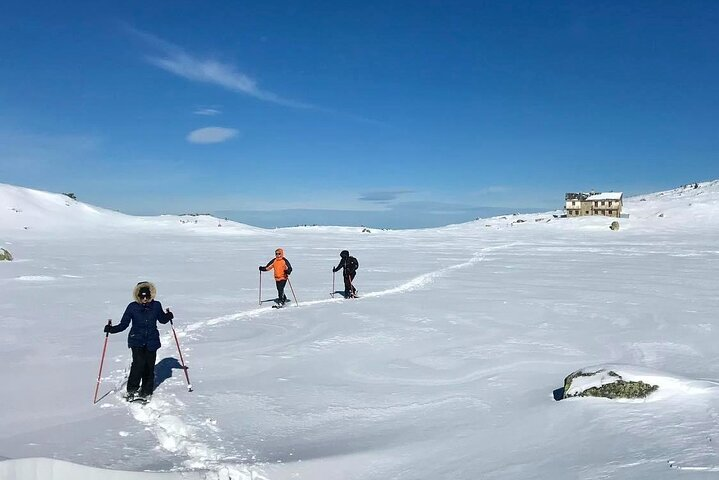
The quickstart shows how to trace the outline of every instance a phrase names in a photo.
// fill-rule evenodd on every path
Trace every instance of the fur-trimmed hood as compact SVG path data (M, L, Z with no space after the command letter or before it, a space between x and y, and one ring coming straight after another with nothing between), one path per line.
M133 297L136 302L141 303L139 296L139 290L143 287L149 287L151 295L151 299L155 301L156 293L156 288L154 284L148 281L142 281L135 286L133 290Z

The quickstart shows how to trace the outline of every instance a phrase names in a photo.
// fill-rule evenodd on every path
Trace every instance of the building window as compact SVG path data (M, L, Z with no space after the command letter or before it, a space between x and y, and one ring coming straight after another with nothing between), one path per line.
M605 201L601 201L601 205L604 206L605 205Z

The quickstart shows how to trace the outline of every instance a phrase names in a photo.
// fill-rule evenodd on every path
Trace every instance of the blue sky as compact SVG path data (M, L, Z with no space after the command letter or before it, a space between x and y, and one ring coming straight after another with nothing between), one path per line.
M277 2L101 1L46 2L27 1L4 4L0 31L0 182L53 191L74 192L83 201L133 214L210 212L260 226L325 223L403 228L447 224L500 213L561 208L565 192L594 189L641 193L670 188L686 183L719 178L719 1L449 1Z

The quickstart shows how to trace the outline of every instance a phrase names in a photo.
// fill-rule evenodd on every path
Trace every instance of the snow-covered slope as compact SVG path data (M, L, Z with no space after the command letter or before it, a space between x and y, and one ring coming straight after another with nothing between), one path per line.
M576 230L585 228L592 229L599 226L603 229L615 220L619 220L622 230L636 228L642 229L646 228L664 231L676 228L715 228L719 222L719 180L696 184L696 189L693 184L666 191L628 197L624 197L622 214L626 214L626 218L618 219L600 216L563 219L558 220L554 217L565 213L560 210L535 214L520 214L499 216L447 227L438 230L456 230L478 225L486 227L502 228L511 226L515 227L520 226L525 227L536 224L549 224L536 227Z
M631 214L633 218L644 220L653 220L657 218L663 219L661 225L671 224L677 226L687 225L691 227L700 227L706 224L714 227L719 220L719 181L699 183L695 189L692 184L667 191L633 197L626 202L625 211Z
M158 217L148 217L132 216L90 205L73 199L63 194L52 193L4 184L0 183L0 233L10 235L23 229L29 235L77 235L80 231L84 235L107 235L109 231L126 229L138 231L147 230L164 230L176 233L186 232L220 234L236 234L258 233L263 230L254 227L205 215L187 215L183 216L165 215Z
M719 249L719 181L653 194L627 198L620 231L609 231L610 217L554 218L553 213L499 217L434 229L362 233L360 229L327 227L266 230L192 217L132 217L69 201L63 196L0 185L0 246L12 251L15 261L0 263L0 373L4 385L0 415L0 458L0 479L73 478L343 479L418 479L675 478L679 471L719 472L719 411L717 333ZM158 351L157 390L149 406L127 405L120 396L129 358L125 332L109 338L98 403L92 404L107 318L118 320L139 280L154 281L159 300L175 312L175 326L195 391L188 393L171 329L161 325L163 347ZM661 385L657 395L643 403L579 397L556 402L553 395L570 372L592 365L610 365ZM283 247L293 266L292 288L301 305L274 311L268 304L275 294L271 274L258 274L257 266L270 259L275 247ZM345 247L361 261L356 283L362 298L346 301L330 295L343 281L331 273Z

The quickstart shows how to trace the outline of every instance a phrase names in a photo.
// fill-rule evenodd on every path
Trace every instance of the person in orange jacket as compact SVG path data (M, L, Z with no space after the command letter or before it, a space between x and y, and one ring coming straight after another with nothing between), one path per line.
M289 261L284 256L284 251L281 247L275 250L275 258L269 261L266 266L259 266L260 272L264 271L273 270L276 286L278 293L278 298L274 301L280 305L283 305L289 300L284 293L284 289L286 285L289 275L292 271L292 267Z

